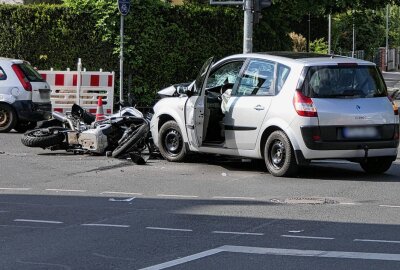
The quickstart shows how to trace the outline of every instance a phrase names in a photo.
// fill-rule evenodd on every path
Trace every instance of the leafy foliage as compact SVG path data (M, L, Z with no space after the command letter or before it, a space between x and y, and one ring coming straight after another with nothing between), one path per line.
M294 33L296 32L290 32L289 35L292 41L292 50L295 52L305 52L306 50L306 44L307 42L305 38L300 34Z
M317 39L311 42L310 43L310 51L318 53L327 54L328 52L328 45L324 38L319 38L321 39Z

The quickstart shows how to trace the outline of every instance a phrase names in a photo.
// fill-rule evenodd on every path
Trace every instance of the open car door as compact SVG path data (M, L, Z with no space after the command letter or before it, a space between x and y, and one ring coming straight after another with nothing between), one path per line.
M193 144L196 148L197 147L201 146L204 138L204 126L205 114L206 102L205 87L205 83L209 75L210 70L213 63L214 57L211 57L205 62L198 75L194 84L190 90L189 97L186 103L185 108L185 121L187 133L188 134L189 144Z

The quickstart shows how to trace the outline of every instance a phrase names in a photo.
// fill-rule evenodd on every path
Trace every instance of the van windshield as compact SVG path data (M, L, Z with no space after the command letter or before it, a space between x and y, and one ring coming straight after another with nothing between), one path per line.
M382 97L387 96L387 91L386 86L379 72L375 66L345 65L344 66L339 65L335 66L314 66L309 68L307 72L303 84L302 89L303 95L313 98L353 98L365 98Z

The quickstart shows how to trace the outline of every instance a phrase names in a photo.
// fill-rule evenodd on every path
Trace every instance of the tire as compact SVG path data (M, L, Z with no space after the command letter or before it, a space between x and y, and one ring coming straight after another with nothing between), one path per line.
M35 122L26 122L18 121L14 128L17 132L21 133L25 133L26 131L31 130L35 128L37 123Z
M371 157L373 158L368 158L367 161L360 162L361 167L366 173L371 174L382 174L388 170L391 166L393 161L393 157Z
M294 152L289 139L285 133L281 131L274 131L268 138L265 145L264 150L264 155L266 166L271 175L279 177L288 177L292 176L296 174L298 170L298 165L295 157Z
M112 153L112 157L116 158L120 156L128 151L140 141L140 139L144 139L149 131L149 128L147 124L143 124L138 128L132 131L131 134L122 139L121 143L118 146Z
M51 129L37 129L26 132L21 139L22 144L23 144L28 147L35 147L46 148L52 146L54 146L60 144L64 141L65 137L64 133L60 132L61 130L57 128L52 128L54 129L49 128Z
M0 103L0 133L6 133L13 129L15 126L17 122L17 116L14 110L10 105L2 103Z
M167 160L173 162L179 162L183 161L186 157L188 152L184 143L181 131L178 124L172 120L163 124L159 131L159 139L158 137L159 150L162 156Z

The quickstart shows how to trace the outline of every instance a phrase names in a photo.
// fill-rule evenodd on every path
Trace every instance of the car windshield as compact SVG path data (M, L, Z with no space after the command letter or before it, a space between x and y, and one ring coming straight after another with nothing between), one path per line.
M41 82L45 81L43 79L37 71L30 65L26 63L22 63L24 64L20 64L19 66L26 77L30 82Z
M347 98L351 97L358 98L367 98L387 96L387 90L382 78L375 66L345 65L339 65L335 66L313 66L308 69L302 88L303 94L309 97L316 98Z

